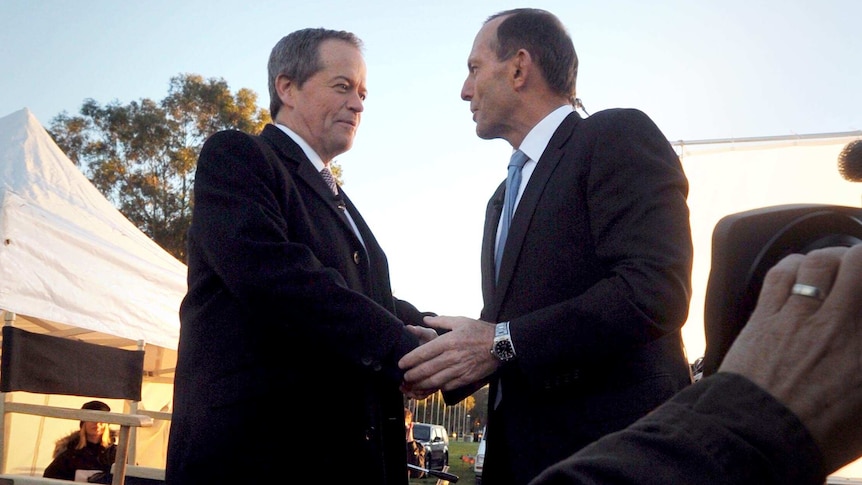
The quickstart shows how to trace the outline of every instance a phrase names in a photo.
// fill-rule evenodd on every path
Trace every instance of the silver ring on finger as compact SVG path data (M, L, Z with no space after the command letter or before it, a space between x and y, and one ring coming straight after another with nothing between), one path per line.
M798 283L794 284L791 290L791 295L797 295L811 298L815 299L819 301L823 301L825 296L824 292L818 287L811 285Z

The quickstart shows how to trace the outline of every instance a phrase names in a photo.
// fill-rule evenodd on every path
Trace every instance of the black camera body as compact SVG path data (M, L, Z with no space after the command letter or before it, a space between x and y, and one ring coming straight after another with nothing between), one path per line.
M862 243L862 208L819 204L791 204L760 208L728 215L718 221L713 231L711 264L704 304L704 327L706 343L703 365L703 377L715 373L729 348L748 320L756 305L766 272L782 258L792 253L806 253L815 249L834 246L850 246Z

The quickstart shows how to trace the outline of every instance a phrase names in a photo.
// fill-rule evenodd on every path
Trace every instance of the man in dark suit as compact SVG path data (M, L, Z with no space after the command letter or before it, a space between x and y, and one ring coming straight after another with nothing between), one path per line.
M512 189L518 197L498 269L494 257L501 234L501 216L506 188L502 183L488 203L481 255L483 306L479 321L462 317L426 318L433 327L452 330L408 354L399 364L407 371L403 390L417 398L441 388L450 404L490 382L486 454L482 480L490 484L524 484L548 466L606 434L626 427L692 382L681 336L689 305L692 250L687 202L688 184L677 155L661 132L645 114L629 109L606 110L583 119L574 111L577 58L570 37L556 16L538 9L518 9L491 16L479 31L468 59L469 72L460 96L469 103L479 138L503 138L528 157L520 184Z
M403 323L421 324L422 315L414 306L392 297L386 257L356 207L326 172L332 159L350 148L360 120L366 93L366 70L359 39L349 32L305 28L282 38L272 51L268 67L272 122L258 137L235 131L223 131L208 138L199 156L194 189L195 205L189 234L188 291L180 309L181 327L166 475L169 484L256 483L319 483L322 477L346 476L364 483L407 484L401 371L396 361L421 342Z

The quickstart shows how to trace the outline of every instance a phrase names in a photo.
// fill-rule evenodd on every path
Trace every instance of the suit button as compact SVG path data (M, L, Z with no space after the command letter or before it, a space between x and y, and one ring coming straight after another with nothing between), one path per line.
M353 254L353 259L356 265L360 263L360 253L359 251L355 251Z

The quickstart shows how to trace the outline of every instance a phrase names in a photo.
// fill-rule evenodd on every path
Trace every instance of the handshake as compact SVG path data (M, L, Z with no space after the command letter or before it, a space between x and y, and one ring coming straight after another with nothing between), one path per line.
M653 422L673 415L669 410L694 392L720 400L705 390L730 374L743 377L756 386L739 386L740 392L758 393L764 391L792 412L805 427L822 455L822 468L810 463L811 468L832 472L862 455L862 295L862 245L814 250L805 255L793 254L780 261L767 274L754 312L726 355L717 373L691 385L646 417ZM490 352L495 336L495 324L469 318L440 316L424 318L428 328L414 326L408 327L423 343L400 360L399 367L405 371L402 392L413 398L422 399L438 390L475 389L487 382L503 363ZM579 476L573 469L582 465L578 453L555 465L533 483L542 483L546 479ZM730 426L739 410L713 403L698 411L707 415L700 418ZM627 430L601 438L599 443L620 440ZM654 447L654 440L645 439L634 448ZM775 450L759 450L765 455L774 454ZM640 433L649 433L654 427L640 429ZM447 331L439 337L433 329ZM535 357L535 349L523 353ZM710 457L694 457L706 463ZM664 460L673 468L675 460ZM765 446L763 441L749 445ZM698 453L695 445L690 452Z
M399 361L399 367L405 371L404 380L401 390L405 395L417 399L422 399L440 390L448 391L468 386L474 386L473 391L484 384L489 376L497 370L501 363L490 351L495 333L495 324L465 317L437 316L423 318L428 327L408 326L409 330L419 339L422 344ZM436 330L444 332L440 336Z

